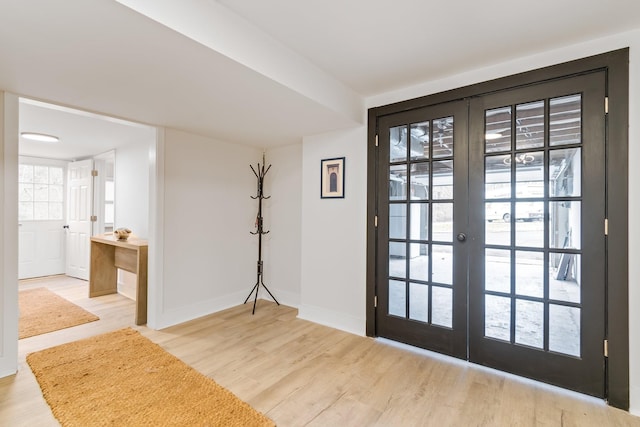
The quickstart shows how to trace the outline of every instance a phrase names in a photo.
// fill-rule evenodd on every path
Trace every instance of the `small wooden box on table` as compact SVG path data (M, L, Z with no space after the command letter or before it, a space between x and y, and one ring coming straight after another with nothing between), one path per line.
M104 234L91 237L91 254L89 288L89 298L117 292L117 268L136 274L136 302L135 325L141 325L146 324L147 318L147 275L148 241L131 237L126 240L119 240L111 234Z

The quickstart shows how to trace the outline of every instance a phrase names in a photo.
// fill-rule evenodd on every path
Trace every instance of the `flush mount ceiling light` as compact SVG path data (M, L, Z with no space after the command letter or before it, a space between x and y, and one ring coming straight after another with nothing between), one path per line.
M28 132L23 132L19 135L24 138L30 140L42 142L53 143L59 142L59 138L55 136L40 133Z

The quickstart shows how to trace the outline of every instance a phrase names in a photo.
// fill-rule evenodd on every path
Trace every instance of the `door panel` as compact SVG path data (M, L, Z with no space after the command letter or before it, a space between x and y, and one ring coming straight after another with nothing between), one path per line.
M459 357L466 357L466 246L454 238L454 233L466 233L467 168L467 107L465 102L456 102L390 116L380 119L379 185L380 189L378 207L380 220L378 232L382 238L378 247L378 294L377 331L379 335Z
M470 305L469 353L471 361L597 396L604 397L604 297L605 293L604 250L605 187L604 176L604 72L588 75L472 99L470 106L471 149L470 154L470 223L474 237L471 246L469 295L474 304Z
M376 334L506 371L596 396L604 397L605 365L603 342L605 335L605 121L604 116L605 72L592 73L379 117L378 122L376 275Z
M19 232L19 279L23 279L61 274L65 274L65 237L63 229L64 221L25 221L20 223Z

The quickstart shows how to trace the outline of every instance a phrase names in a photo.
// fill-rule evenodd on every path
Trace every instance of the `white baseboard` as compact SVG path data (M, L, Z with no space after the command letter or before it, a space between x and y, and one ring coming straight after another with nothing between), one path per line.
M640 417L640 386L630 386L630 405L629 412L633 415Z
M288 307L298 308L300 304L300 297L299 293L289 292L268 287L269 290L278 301L281 305L290 306ZM268 292L261 286L258 295L258 299L263 299L267 301L273 301ZM253 301L254 293L252 293L250 300ZM248 296L248 292L252 290L248 289L247 294Z
M242 304L247 295L243 291L226 295L220 298L211 299L177 309L162 311L156 320L155 329L162 329L182 323Z
M320 307L312 306L303 304L299 308L299 318L330 327L361 336L366 336L366 323L365 319L347 315Z
M15 369L11 368L11 369L0 371L0 378L3 378L14 375L17 373L17 368Z

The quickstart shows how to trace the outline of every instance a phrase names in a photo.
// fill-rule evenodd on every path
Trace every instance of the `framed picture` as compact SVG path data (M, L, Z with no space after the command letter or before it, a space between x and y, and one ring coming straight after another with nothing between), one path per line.
M344 193L345 169L345 157L335 158L321 160L321 198L344 198L345 192Z

